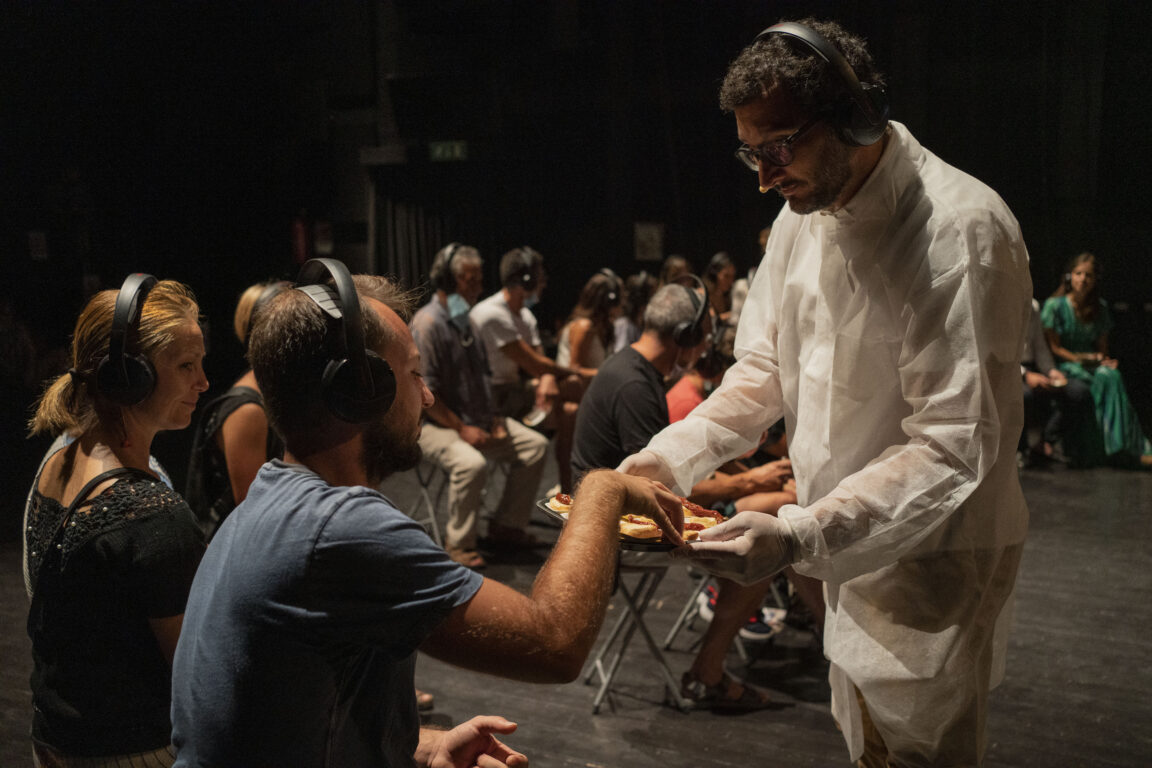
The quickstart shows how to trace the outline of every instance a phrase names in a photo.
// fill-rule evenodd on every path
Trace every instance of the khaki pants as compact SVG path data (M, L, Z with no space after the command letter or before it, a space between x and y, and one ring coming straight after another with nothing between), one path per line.
M509 469L503 493L494 519L499 525L523 529L530 517L538 494L548 445L548 438L512 419L504 419L508 436L501 440L490 440L480 451L462 440L456 431L428 422L423 425L419 442L425 457L442 468L448 474L448 497L449 515L445 539L446 548L473 549L477 544L480 503L487 478L487 460L508 464Z

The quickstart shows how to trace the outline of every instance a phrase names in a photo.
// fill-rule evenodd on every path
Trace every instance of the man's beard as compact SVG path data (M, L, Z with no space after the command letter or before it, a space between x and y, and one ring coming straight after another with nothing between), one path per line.
M378 484L391 474L416 467L422 459L422 453L418 440L418 432L407 435L402 435L394 422L371 425L364 433L361 461L369 480L374 484Z
M805 215L830 208L839 198L851 177L851 169L849 161L851 154L851 148L836 138L832 138L825 144L828 148L809 186L809 194L805 197L788 200L789 207L794 213Z

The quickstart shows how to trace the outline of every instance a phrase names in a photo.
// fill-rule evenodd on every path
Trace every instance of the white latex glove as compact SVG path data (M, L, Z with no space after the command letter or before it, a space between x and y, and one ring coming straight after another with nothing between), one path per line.
M617 471L626 474L643 477L663 483L667 488L673 488L675 479L667 465L653 452L647 450L643 450L628 457L617 467Z
M691 558L714 575L724 577L745 585L766 579L799 559L800 548L798 539L789 524L770 514L752 511L745 511L722 523L701 532L699 540L682 549L674 551L675 555Z

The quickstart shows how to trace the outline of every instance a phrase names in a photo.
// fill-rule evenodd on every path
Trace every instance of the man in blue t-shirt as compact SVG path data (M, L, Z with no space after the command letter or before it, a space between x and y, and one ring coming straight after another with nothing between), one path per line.
M349 276L340 263L325 260L339 287L305 285L275 297L254 327L248 351L273 425L286 441L285 460L265 463L245 500L222 525L196 575L173 668L173 738L179 766L437 766L462 764L527 765L527 759L494 738L517 727L499 716L478 716L449 731L420 730L413 688L414 653L417 649L461 667L528 681L568 681L577 676L602 622L612 582L619 514L624 506L655 516L675 539L675 522L642 501L650 482L609 472L589 474L553 553L527 596L454 563L421 529L374 489L387 474L412 467L419 459L419 420L433 397L422 381L419 353L400 315L411 305L404 294L381 277ZM389 376L395 379L395 394L390 406L375 404ZM679 503L666 502L674 516Z

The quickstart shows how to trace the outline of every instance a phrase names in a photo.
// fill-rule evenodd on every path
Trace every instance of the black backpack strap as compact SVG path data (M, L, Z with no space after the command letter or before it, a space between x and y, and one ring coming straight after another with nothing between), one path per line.
M74 512L88 497L92 490L99 485L109 479L134 475L141 479L145 479L153 481L158 481L156 477L146 471L130 467L119 467L99 474L85 484L71 503L67 508L62 521L61 530L63 529Z
M85 484L67 507L58 528L51 541L49 546L56 546L61 540L73 514L89 497L93 489L109 479L123 477L134 476L139 479L144 479L155 482L160 482L155 476L146 471L131 467L119 467L101 473L94 477ZM44 557L38 570L36 582L38 583L40 578L40 572L46 565L48 558ZM36 592L32 592L34 601Z

